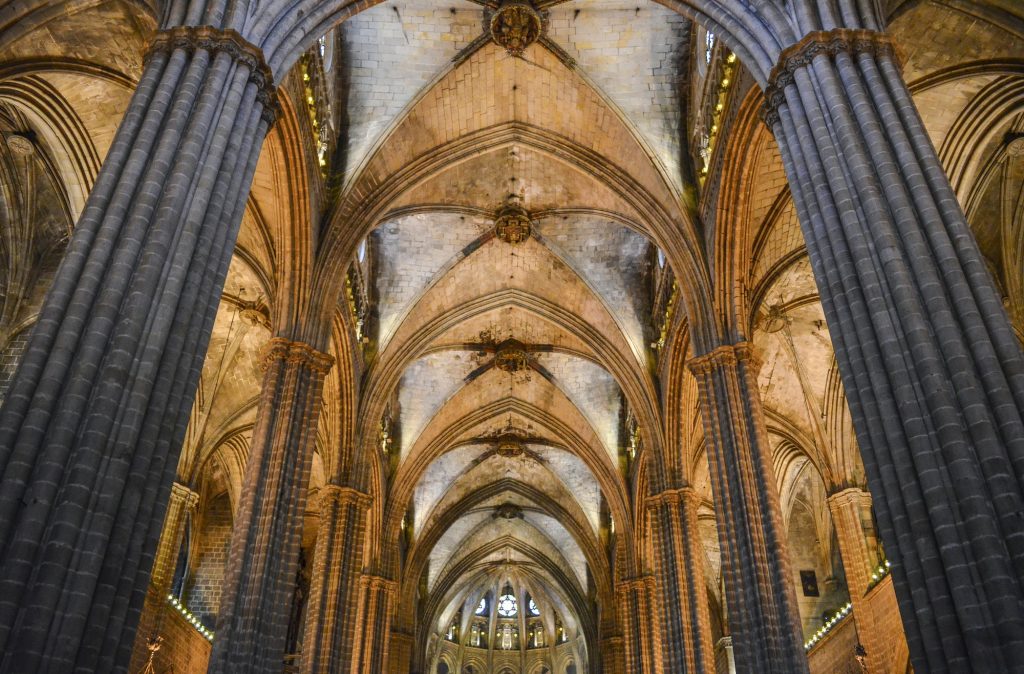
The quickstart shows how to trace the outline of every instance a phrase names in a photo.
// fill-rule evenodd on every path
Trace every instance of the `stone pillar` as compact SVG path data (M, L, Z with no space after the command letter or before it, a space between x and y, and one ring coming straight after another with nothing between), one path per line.
M698 526L699 495L691 486L664 491L648 500L657 543L656 562L661 587L660 596L663 617L661 634L662 652L661 661L665 671L681 674L709 674L714 671L714 662L709 610L704 579L704 552Z
M877 554L871 517L871 497L869 493L860 488L849 488L833 494L826 498L836 532L845 574L852 601L863 597L871 581L871 575L877 567Z
M319 493L319 528L314 555L301 664L303 674L349 674L359 627L351 618L358 610L360 584L359 580L363 564L363 550L366 511L370 504L370 496L349 487L326 485Z
M303 522L324 378L334 359L306 345L277 337L269 342L265 357L266 368L242 491L235 519L209 671L217 673L279 670L282 665L301 541Z
M152 568L149 586L161 596L166 595L170 588L178 559L188 515L193 514L200 495L181 483L175 482L171 486L171 492L161 534Z
M260 51L236 33L206 26L157 32L140 80L74 232L0 413L0 671L118 671L127 666L183 436L262 140L273 119L275 90Z
M653 576L647 575L619 582L617 588L619 616L622 626L622 638L625 670L634 674L652 674L660 671L658 659L660 636L656 628L654 605L655 580Z
M715 649L717 674L737 674L734 658L732 640L732 636L724 636L718 640Z
M725 345L690 361L689 366L696 377L717 516L727 603L737 670L747 672L790 674L809 671L801 637L797 604L771 455L756 378L758 369L749 344Z
M901 613L915 670L935 672L1009 671L1024 661L1024 460L1024 357L985 263L906 86L890 38L869 30L840 29L811 33L782 52L766 86L765 120L778 140L837 357L877 513L880 532L891 562ZM881 25L880 18L853 11L843 17L861 17L867 27Z
M411 670L413 648L415 644L415 639L413 635L403 631L397 630L392 630L389 650L390 654L389 661L389 671L393 674L410 674Z
M150 655L149 640L158 635L161 628L162 617L168 605L167 596L171 586L182 542L187 516L194 511L200 495L181 483L175 482L171 486L171 491L167 509L152 569L149 587L135 640L130 671L137 671Z
M623 640L622 636L617 635L603 638L601 644L601 653L602 671L606 674L620 674L627 671L626 668L623 647Z
M859 488L849 488L828 496L827 502L835 528L860 642L866 650L869 674L881 674L887 671L888 660L887 655L893 641L892 635L885 633L883 624L876 620L872 610L865 597L873 574L877 568L877 547L871 515L871 495Z
M359 610L356 616L356 623L361 631L353 663L353 674L380 674L387 671L391 631L391 619L395 597L398 589L395 581L380 576L365 574L360 579L361 588Z

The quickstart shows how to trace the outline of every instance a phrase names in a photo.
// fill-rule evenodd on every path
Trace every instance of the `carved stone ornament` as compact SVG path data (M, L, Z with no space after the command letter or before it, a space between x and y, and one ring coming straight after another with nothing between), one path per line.
M12 153L21 156L29 156L33 154L35 150L34 144L28 135L20 133L12 133L6 137L6 144Z
M518 437L510 435L500 436L497 445L497 451L499 455L510 458L518 456L524 453L523 445Z
M522 344L515 340L507 340L500 345L495 353L494 364L498 369L505 372L514 373L527 369L529 365L527 354Z
M517 505L509 503L498 505L493 515L495 519L499 518L509 520L518 518L522 520L523 516L522 509Z
M145 57L146 62L158 53L170 54L179 49L191 54L201 50L210 53L222 52L238 63L250 69L249 81L255 85L257 90L257 100L262 106L261 117L266 121L268 130L280 114L281 109L272 71L266 62L262 50L257 46L252 44L236 31L231 29L224 30L210 25L178 26L159 31L154 36Z
M1024 156L1024 133L1010 139L1007 144L1006 149L1007 154L1011 157L1019 157Z
M530 237L532 229L528 212L515 200L511 200L498 210L495 217L495 234L500 240L513 245L521 243Z
M501 4L491 17L490 26L491 36L495 43L503 47L510 56L520 56L528 46L537 40L540 36L543 24L541 15L527 2L520 0L510 0Z

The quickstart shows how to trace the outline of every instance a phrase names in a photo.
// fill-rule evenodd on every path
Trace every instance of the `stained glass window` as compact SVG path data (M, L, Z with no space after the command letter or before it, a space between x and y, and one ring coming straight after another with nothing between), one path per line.
M486 597L480 599L480 602L475 613L477 615L485 615L487 608L487 604Z
M503 617L512 617L517 615L517 602L515 598L512 594L503 594L498 601L498 614Z
M705 59L706 63L710 63L716 39L715 34L708 30L705 35Z
M536 616L540 616L540 611L534 600L530 597L528 604L528 608L531 615Z

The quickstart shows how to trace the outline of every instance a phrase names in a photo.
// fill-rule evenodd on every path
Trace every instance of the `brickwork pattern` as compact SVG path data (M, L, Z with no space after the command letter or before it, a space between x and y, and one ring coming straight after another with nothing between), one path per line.
M184 604L210 629L214 628L219 610L231 538L233 521L230 502L226 492L208 501L201 509L199 529L193 547L194 562L188 576L183 597Z

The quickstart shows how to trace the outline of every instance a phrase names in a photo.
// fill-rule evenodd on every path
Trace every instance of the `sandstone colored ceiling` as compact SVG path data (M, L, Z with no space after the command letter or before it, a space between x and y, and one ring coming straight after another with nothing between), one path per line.
M477 5L458 3L442 9L415 0L376 6L343 25L332 68L350 66L335 100L351 138L344 151L346 193L378 200L363 262L370 291L369 338L373 346L366 384L372 398L386 400L397 461L389 480L410 526L409 572L426 582L430 620L440 635L457 613L514 576L556 612L560 625L596 625L597 614L584 598L608 590L610 551L605 542L610 518L628 527L628 488L621 466L628 437L627 414L654 391L649 366L654 338L652 270L658 254L642 209L672 207L681 185L680 88L687 63L689 23L655 4L577 2L550 8L545 39L516 59L484 38L485 11ZM495 213L512 199L529 213L532 235L523 243L511 244L495 236ZM525 357L525 368L509 372L498 366L498 355L512 339ZM435 165L390 192L379 189L436 155ZM368 213L368 202L345 204L342 209ZM501 141L491 141L491 129L511 129ZM445 160L446 148L464 147L462 156ZM555 149L558 142L574 148L577 158ZM646 205L627 189L645 191Z

